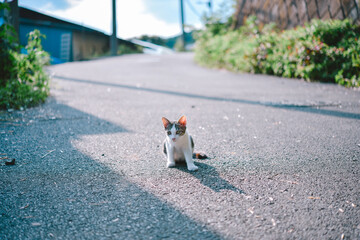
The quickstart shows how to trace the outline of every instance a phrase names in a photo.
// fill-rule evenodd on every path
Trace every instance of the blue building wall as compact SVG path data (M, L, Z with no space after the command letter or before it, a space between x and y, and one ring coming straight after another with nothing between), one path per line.
M36 29L37 29L47 37L42 40L42 45L44 50L48 52L51 56L52 63L59 63L64 62L71 61L71 46L69 46L64 49L62 38L65 35L72 35L71 31L67 31L62 29L46 27L44 26L39 26L24 24L20 24L19 30L19 34L20 44L24 47L27 43L28 37L28 33ZM68 54L64 54L64 51L68 51Z

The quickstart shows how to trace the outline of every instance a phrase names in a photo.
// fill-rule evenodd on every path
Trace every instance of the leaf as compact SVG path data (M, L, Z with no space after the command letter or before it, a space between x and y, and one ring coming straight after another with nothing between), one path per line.
M5 162L5 165L10 166L16 165L15 164L15 159L16 158L12 159L13 160L9 162Z
M321 198L319 197L310 196L307 198L317 200Z

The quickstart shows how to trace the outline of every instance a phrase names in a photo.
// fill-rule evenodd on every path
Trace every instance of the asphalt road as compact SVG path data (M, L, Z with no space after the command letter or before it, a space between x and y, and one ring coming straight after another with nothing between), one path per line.
M132 55L56 65L49 68L53 76L51 96L45 104L25 111L0 112L0 239L360 239L360 91L348 89L332 84L310 83L302 81L260 75L240 74L202 68L193 63L191 53L160 56ZM195 150L205 152L211 159L194 161L199 168L198 172L188 172L185 166L168 169L161 151L161 143L165 137L161 117L177 120L183 113L188 117L188 130L195 140ZM15 166L6 166L5 162L15 158Z

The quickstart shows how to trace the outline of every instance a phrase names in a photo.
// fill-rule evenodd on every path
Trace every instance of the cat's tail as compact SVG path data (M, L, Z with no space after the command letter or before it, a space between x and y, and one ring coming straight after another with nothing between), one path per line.
M208 159L208 156L206 154L202 153L193 153L193 158L198 159Z

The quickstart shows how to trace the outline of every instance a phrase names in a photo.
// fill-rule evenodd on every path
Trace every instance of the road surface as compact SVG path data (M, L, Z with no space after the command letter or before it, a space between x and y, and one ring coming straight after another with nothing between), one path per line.
M175 54L161 56L131 55L57 65L49 67L52 77L51 96L44 105L24 111L0 112L0 239L360 239L360 91L329 84L315 83L269 76L233 73L223 70L213 70L200 67L193 63L193 54ZM187 115L189 132L194 138L196 151L205 152L211 159L194 161L199 168L198 172L188 172L185 166L168 169L161 151L164 132L161 117L177 120L183 114ZM15 158L15 166L6 166L5 162Z

